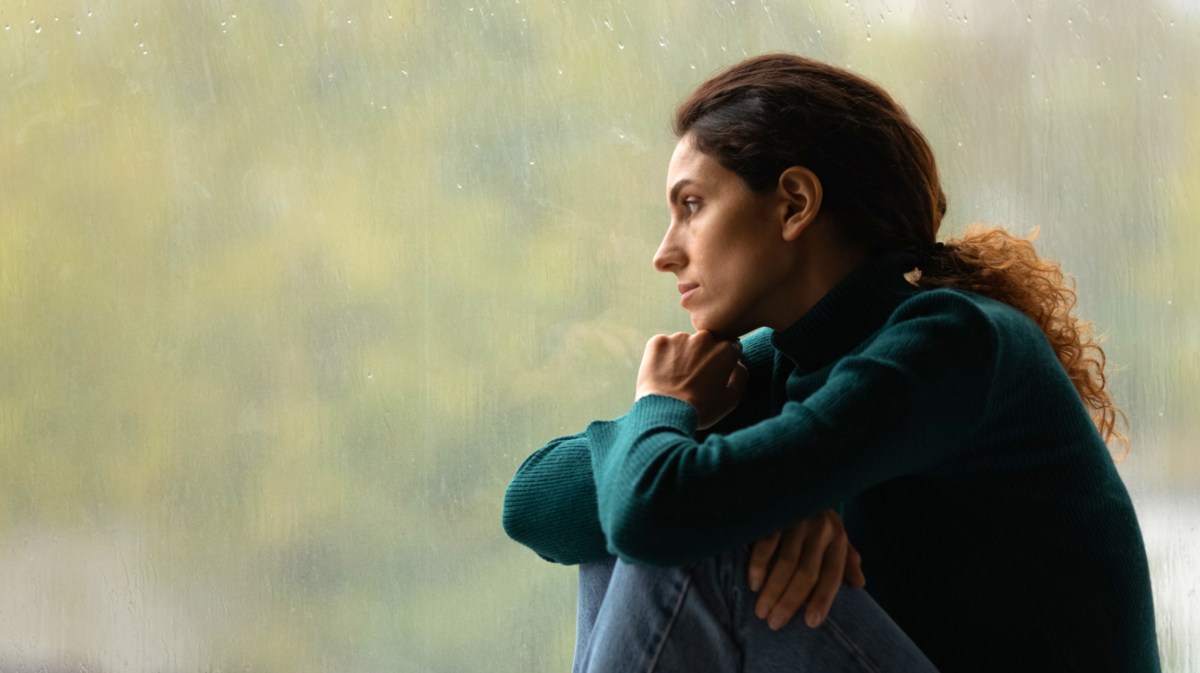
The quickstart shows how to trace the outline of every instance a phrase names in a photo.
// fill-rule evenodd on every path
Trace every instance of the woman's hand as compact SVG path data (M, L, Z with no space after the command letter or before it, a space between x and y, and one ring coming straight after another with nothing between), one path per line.
M748 376L747 368L739 361L740 349L736 342L719 340L705 329L694 334L678 333L671 335L658 335L648 340L638 374L635 400L650 394L659 394L679 399L693 406L698 412L698 429L707 429L735 409L740 401Z
M822 513L804 520L780 532L757 541L754 545L749 563L749 585L752 590L760 592L755 608L757 617L767 620L770 628L778 630L791 620L801 605L806 603L805 622L811 627L817 627L823 622L843 581L858 589L865 585L859 553L850 545L840 518L830 509ZM771 572L767 577L768 564Z

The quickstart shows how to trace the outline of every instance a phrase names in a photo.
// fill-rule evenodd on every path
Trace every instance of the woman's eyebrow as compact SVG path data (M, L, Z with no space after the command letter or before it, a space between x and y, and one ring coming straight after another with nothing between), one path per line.
M693 184L694 180L686 178L676 182L674 186L671 189L669 197L669 202L672 203L676 202L679 194L682 189L687 186Z

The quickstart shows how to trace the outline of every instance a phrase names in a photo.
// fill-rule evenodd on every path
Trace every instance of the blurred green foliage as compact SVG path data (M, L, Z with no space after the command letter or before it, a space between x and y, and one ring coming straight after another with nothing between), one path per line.
M888 3L468 1L191 3L0 0L0 494L0 668L92 665L96 670L413 671L565 671L573 639L572 577L506 540L498 525L502 489L521 458L547 439L624 410L645 338L688 326L667 280L648 265L666 219L662 193L673 105L708 74L749 54L786 49L845 65L880 82L910 109L938 152L951 205L944 238L977 220L1043 232L1039 247L1079 278L1081 309L1109 334L1114 388L1130 415L1133 451L1122 467L1136 497L1197 486L1200 461L1190 447L1200 386L1200 140L1199 17L1183 3ZM1194 670L1194 606L1186 623L1161 619L1168 670Z

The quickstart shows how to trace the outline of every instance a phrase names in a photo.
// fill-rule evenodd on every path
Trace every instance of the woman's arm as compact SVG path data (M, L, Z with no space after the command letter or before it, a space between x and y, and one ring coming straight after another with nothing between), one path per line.
M518 469L505 494L502 518L504 530L512 539L528 547L545 560L568 565L598 560L610 556L605 536L599 525L589 443L585 434L556 438L527 458Z
M612 555L599 522L595 483L592 470L591 444L586 432L555 439L528 457L518 469L505 494L502 517L504 529L511 538L529 548L546 560L569 565L596 560ZM710 432L728 433L762 420L769 410L770 378L776 352L770 343L770 330L762 330L743 338L742 361L749 371L750 382L739 407L712 428Z
M907 301L862 351L838 361L819 390L801 400L787 402L779 415L733 433L699 438L694 431L697 409L680 399L651 393L639 399L629 413L616 421L593 423L588 429L600 522L610 548L623 557L642 563L666 566L679 565L764 536L839 503L885 480L929 469L953 453L975 427L985 407L991 381L995 334L988 315L970 299L957 293L936 290ZM660 387L700 401L706 391L680 389L676 380ZM675 344L658 356L677 359L688 346ZM657 385L653 382L642 391L654 393ZM718 371L705 385L721 379Z

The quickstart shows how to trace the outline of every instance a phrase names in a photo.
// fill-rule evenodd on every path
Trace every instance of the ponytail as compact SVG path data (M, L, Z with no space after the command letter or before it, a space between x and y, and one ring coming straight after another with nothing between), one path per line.
M1065 277L1059 264L1038 257L1031 242L1037 235L1037 230L1028 238L1017 238L1003 229L972 225L962 237L927 249L922 269L914 278L921 287L954 287L981 294L1013 306L1034 321L1042 329L1079 394L1105 442L1118 441L1128 449L1128 439L1117 427L1127 425L1127 418L1114 403L1106 387L1106 356L1100 344L1102 339L1093 335L1092 324L1071 314L1077 300L1073 280Z

